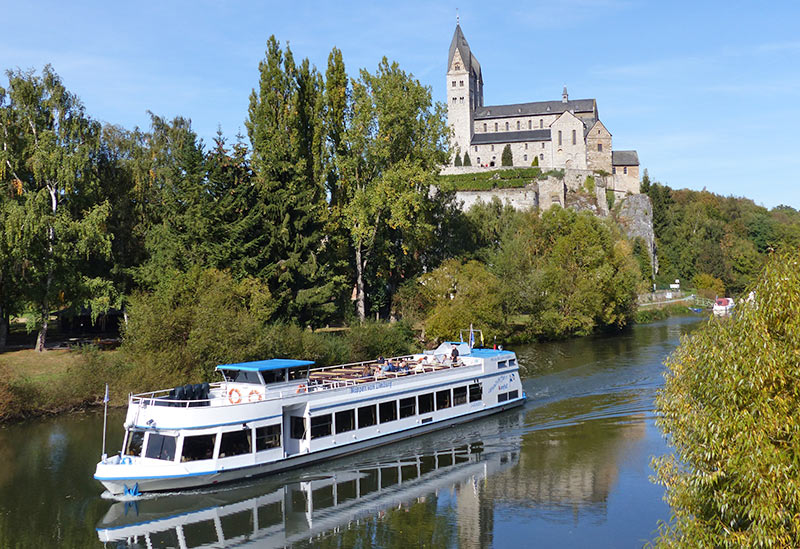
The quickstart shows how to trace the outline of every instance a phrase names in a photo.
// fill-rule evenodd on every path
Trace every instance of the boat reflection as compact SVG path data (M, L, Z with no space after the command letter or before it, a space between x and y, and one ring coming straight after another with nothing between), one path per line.
M212 491L195 491L113 504L96 528L99 540L115 547L177 547L181 548L246 546L275 547L307 543L331 533L355 526L361 521L390 514L400 509L406 511L438 492L454 490L461 505L472 494L477 501L479 491L477 487L491 476L514 465L518 460L518 449L486 452L482 442L471 442L431 452L408 451L414 446L400 447L391 459L379 456L370 464L339 469L304 477L299 475L263 479ZM459 435L450 431L443 436L450 441ZM498 428L498 422L482 422Z

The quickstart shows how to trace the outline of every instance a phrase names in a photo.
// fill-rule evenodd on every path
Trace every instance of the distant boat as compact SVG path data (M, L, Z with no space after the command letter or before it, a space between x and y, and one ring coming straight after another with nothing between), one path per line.
M702 313L703 311L703 309L699 307L689 307L689 310L695 313Z
M733 298L717 298L713 306L713 315L721 317L730 315L735 305Z

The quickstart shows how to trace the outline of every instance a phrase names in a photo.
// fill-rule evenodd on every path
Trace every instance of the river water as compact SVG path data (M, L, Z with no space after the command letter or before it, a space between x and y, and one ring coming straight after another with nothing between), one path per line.
M619 334L516 347L529 402L525 406L489 418L323 464L256 480L205 490L116 501L102 496L103 488L91 478L101 447L102 414L94 411L0 427L0 547L287 547L639 547L654 537L658 522L670 519L661 488L650 483L650 458L669 451L654 423L653 398L662 383L663 359L677 346L680 337L698 326L697 318L683 317L631 328ZM108 441L113 450L121 442L123 411L109 412Z

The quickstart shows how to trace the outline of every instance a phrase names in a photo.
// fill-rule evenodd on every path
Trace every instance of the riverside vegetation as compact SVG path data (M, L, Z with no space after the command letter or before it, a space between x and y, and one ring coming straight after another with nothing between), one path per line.
M650 284L649 258L641 242L627 240L613 220L556 208L544 213L516 211L496 201L462 213L453 199L456 187L488 184L478 176L439 178L438 169L448 158L444 105L432 101L430 90L385 58L376 69L348 77L340 51L332 49L324 74L270 37L245 119L247 134L229 141L220 130L210 147L197 137L188 118L151 115L150 128L130 130L94 121L49 65L41 72L8 70L8 86L0 91L0 347L4 346L11 316L25 314L37 335L36 348L43 351L53 311L66 316L89 310L94 317L113 308L126 312L119 351L86 350L64 357L63 368L39 373L14 364L9 352L0 357L0 418L18 417L41 410L59 410L98 400L105 382L111 382L115 403L128 392L211 378L215 364L273 356L308 358L326 364L406 351L420 332L428 343L456 337L459 329L472 324L482 327L488 343L567 337L626 326L635 314L636 295ZM738 290L756 273L769 249L798 242L800 215L788 206L769 211L744 200L670 189L645 178L644 190L653 200L662 277L695 280L699 286ZM519 183L544 176L536 167L501 173ZM331 325L351 327L342 335L313 331ZM364 322L372 317L401 320L391 325Z

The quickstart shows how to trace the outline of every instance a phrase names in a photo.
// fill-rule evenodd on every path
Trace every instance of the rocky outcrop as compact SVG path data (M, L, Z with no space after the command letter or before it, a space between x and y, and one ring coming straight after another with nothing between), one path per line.
M618 208L615 208L615 219L623 229L628 237L632 239L639 237L645 241L651 258L651 265L654 273L658 273L658 265L653 227L653 215L652 204L648 195L642 194L633 194L620 200Z

